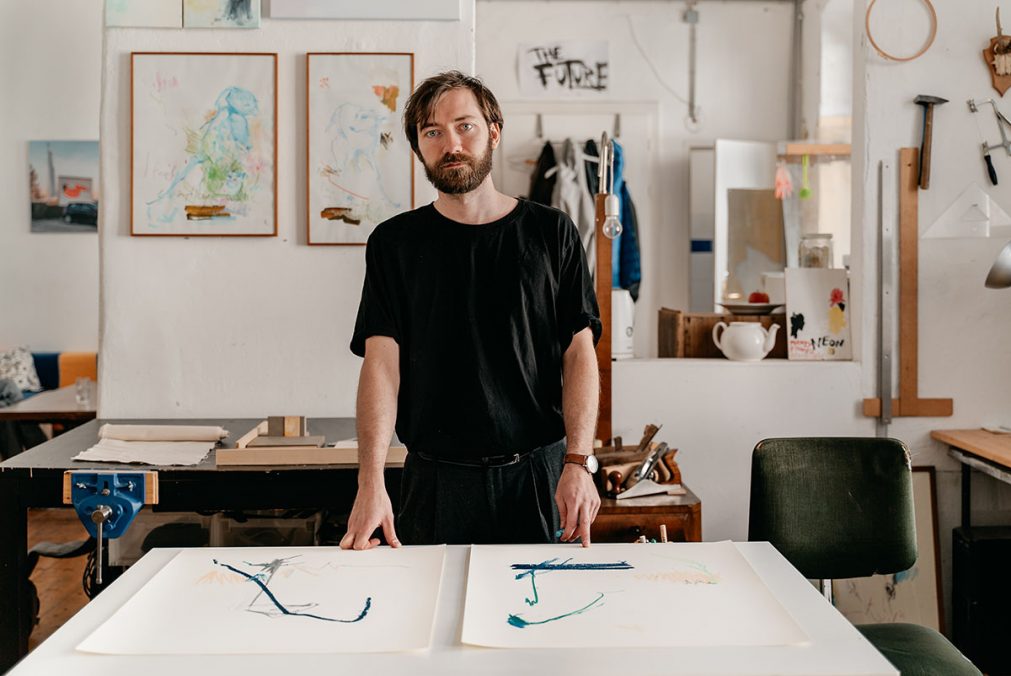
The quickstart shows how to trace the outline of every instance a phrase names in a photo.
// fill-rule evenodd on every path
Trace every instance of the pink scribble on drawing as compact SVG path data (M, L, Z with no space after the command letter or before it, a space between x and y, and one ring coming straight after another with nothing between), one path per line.
M156 92L161 92L167 89L177 87L179 84L177 78L174 76L163 77L160 73L156 73L154 87Z
M329 77L322 77L319 82L319 87L322 89L328 89L329 87Z

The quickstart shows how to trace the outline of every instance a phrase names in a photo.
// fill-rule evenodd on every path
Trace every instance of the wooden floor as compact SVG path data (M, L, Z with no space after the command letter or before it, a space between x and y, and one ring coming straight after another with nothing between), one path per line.
M40 601L40 624L34 628L29 641L29 650L33 649L54 632L89 601L82 588L82 578L87 556L68 559L41 558L31 577L38 590ZM85 539L86 531L72 509L33 509L29 511L28 530L29 548L40 542L67 542Z

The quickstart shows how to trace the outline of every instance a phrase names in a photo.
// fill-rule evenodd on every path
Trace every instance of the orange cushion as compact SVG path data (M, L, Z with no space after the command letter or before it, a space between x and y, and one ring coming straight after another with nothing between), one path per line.
M58 357L59 387L63 387L74 384L78 378L85 377L97 381L97 352L61 352Z

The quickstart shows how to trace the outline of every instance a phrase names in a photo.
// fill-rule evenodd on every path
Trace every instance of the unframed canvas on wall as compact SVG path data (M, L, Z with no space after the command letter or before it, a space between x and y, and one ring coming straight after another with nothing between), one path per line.
M182 27L182 0L105 0L105 26L114 27L178 28Z
M455 21L460 20L460 0L382 0L378 2L369 2L362 0L271 0L269 7L270 19L333 19L352 20L361 19L384 20L432 20Z
M183 0L183 25L187 28L256 28L260 27L261 7L260 0Z
M70 232L97 232L97 223L99 192L99 141L30 141L28 150L31 215L31 233Z
M922 625L940 632L944 631L942 607L935 477L935 467L912 467L912 475L916 538L918 557L912 568L892 575L875 575L870 577L838 580L833 581L835 603L839 611L855 624L869 624L902 622Z
M846 269L806 268L786 268L785 273L785 285L789 333L788 338L788 358L792 360L852 360L848 278Z
M276 108L277 54L271 53L163 53L135 52L132 56L132 151L131 234L150 236L271 236L276 235Z
M377 224L401 212L414 207L413 154L401 125L405 102L413 88L413 53L309 53L307 57L307 177L308 227L307 240L309 244L364 244Z

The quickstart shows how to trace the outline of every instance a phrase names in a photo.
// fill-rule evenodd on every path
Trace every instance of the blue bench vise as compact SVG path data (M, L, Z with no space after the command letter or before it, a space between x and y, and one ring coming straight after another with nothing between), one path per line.
M105 539L116 539L124 533L145 504L158 504L157 471L125 471L86 470L65 472L63 484L63 502L72 506L89 534L96 539L96 582L102 585L102 554Z

